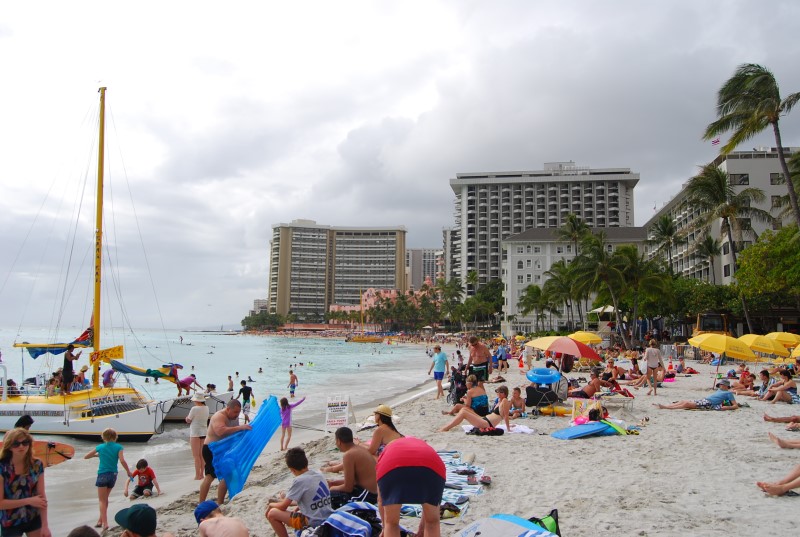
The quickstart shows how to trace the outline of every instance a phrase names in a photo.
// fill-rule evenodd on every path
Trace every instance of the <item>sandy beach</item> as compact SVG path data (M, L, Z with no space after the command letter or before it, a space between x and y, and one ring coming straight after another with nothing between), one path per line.
M535 430L535 434L508 434L498 437L467 436L459 427L447 433L435 432L448 420L439 412L448 407L444 400L434 400L433 381L414 391L387 402L394 406L397 428L404 434L423 438L436 448L461 451L493 477L493 483L471 498L467 512L460 517L443 521L443 535L455 535L474 520L501 512L527 517L544 515L558 507L562 534L569 537L589 535L749 535L753 534L782 535L796 527L790 513L796 498L768 497L754 485L757 480L779 480L797 463L799 452L777 448L767 437L768 432L792 438L782 425L763 422L764 411L777 416L791 415L795 407L784 404L773 405L739 397L751 407L727 412L660 410L652 404L699 398L709 394L714 371L708 366L691 363L701 374L666 383L657 396L646 396L646 390L636 390L632 411L610 409L613 416L635 426L649 418L639 435L559 440L548 435L569 425L569 418L544 416L514 420ZM228 514L244 520L253 535L273 535L263 515L268 497L289 487L291 479L273 438L251 474L245 490L222 508ZM192 511L197 502L196 483L185 478L173 481L161 479L167 495L149 501L159 510L159 529L181 536L197 535ZM305 433L295 437L304 443L313 469L338 456L331 435ZM511 387L527 383L514 366L504 383ZM115 494L110 513L130 503ZM355 412L360 421L370 414L366 404ZM188 475L191 460L181 456L184 467L177 472ZM415 530L417 519L404 519L404 525ZM363 440L369 440L369 430L357 435ZM587 372L568 375L589 377ZM119 535L119 528L109 534Z

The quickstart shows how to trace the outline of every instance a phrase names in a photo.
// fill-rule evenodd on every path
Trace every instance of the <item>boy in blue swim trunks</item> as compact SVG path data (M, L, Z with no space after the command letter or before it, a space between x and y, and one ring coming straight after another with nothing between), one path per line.
M718 390L706 398L692 401L688 400L679 401L668 405L658 404L658 408L663 409L683 409L687 410L698 409L725 410L734 410L739 408L739 406L730 390L730 380L724 379L717 383Z
M290 373L289 385L288 386L290 393L290 398L295 398L295 390L299 383L297 376L290 368L289 374Z

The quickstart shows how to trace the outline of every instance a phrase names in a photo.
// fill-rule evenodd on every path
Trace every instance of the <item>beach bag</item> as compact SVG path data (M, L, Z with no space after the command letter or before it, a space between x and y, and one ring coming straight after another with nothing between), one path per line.
M558 521L558 513L557 509L553 509L549 514L541 518L531 517L528 520L544 529L561 537Z
M474 427L466 434L481 436L499 436L503 435L505 431L501 429L494 427L486 427L482 428Z

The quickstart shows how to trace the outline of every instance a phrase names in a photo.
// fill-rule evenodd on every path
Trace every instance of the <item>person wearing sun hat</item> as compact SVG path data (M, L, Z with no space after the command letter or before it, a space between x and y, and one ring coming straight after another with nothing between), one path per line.
M115 515L114 520L125 530L122 534L122 537L156 537L157 519L156 511L148 505L144 504L138 504L131 507L121 510ZM162 533L159 537L175 537L170 533Z
M200 502L193 513L198 524L198 529L200 537L249 537L249 531L242 521L238 519L225 516L220 509L217 503L209 500L209 501Z
M668 405L658 404L658 408L665 409L678 409L691 410L695 409L718 410L734 410L740 408L734 397L734 395L730 390L731 384L728 379L722 379L717 384L717 391L710 395L706 398L697 400L683 400Z
M208 428L209 410L205 403L206 396L199 392L195 392L191 399L193 405L188 414L185 420L189 425L190 441L190 445L193 457L195 469L195 480L202 480L204 477L204 471L205 463L203 459L202 450Z
M386 446L393 441L403 437L396 428L393 423L393 413L391 408L384 404L380 404L374 411L374 418L375 422L378 426L374 432L371 440L369 446L366 446L371 454L377 458L383 451Z

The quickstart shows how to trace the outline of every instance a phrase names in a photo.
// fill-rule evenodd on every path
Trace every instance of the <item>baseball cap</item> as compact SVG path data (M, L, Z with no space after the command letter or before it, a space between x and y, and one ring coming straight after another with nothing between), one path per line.
M729 380L725 379L721 379L717 384L717 387L724 385L730 388L731 384Z
M205 518L209 516L212 512L218 509L219 507L217 503L213 501L208 500L202 502L195 508L194 513L195 518L198 524Z
M123 528L139 535L145 536L149 536L155 533L157 525L157 520L156 511L148 505L144 504L138 504L121 510L115 515L114 520Z

